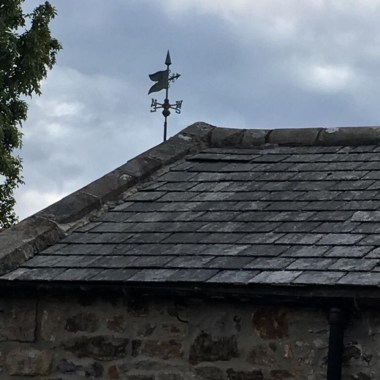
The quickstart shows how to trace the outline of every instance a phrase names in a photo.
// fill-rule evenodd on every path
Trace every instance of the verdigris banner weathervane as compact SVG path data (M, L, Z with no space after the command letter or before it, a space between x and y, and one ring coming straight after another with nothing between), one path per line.
M169 51L168 50L165 62L167 69L162 71L159 71L153 74L150 74L149 77L152 81L156 82L150 89L148 93L149 95L153 92L158 92L165 89L166 91L165 99L163 103L159 103L156 99L152 98L151 108L151 112L155 112L159 109L163 109L162 113L165 118L164 125L164 136L163 141L166 141L167 137L167 117L171 114L170 109L174 109L176 113L181 114L182 100L174 102L176 103L170 105L168 91L169 93L170 82L173 82L181 76L177 73L172 74L169 68L171 64L171 60Z

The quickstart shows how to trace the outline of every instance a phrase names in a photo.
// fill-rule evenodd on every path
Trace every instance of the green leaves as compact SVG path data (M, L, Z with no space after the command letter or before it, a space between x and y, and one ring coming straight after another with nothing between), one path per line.
M2 0L0 6L0 179L5 178L4 182L0 184L0 228L8 227L16 222L17 218L14 212L15 201L13 195L13 190L23 183L21 174L22 168L21 158L13 156L13 150L21 147L22 140L21 123L26 120L28 107L22 96L40 95L40 83L47 75L48 70L56 63L56 55L61 48L59 42L51 36L49 24L56 14L55 10L48 1L39 6L30 14L24 14L22 10L22 4L24 0ZM30 25L29 29L25 29L25 25Z

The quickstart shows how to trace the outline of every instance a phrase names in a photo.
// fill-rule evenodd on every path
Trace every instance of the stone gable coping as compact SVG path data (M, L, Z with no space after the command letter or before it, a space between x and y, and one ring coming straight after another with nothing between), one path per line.
M99 210L109 202L119 200L124 192L150 176L158 170L173 163L189 154L194 153L206 147L230 147L247 148L261 146L265 144L290 145L373 145L380 144L380 127L361 127L325 129L321 128L287 129L264 130L220 128L201 122L196 122L168 140L130 160L125 164L79 190L21 222L15 226L0 233L0 274L13 269L48 246L58 241L69 229L78 224L90 214Z

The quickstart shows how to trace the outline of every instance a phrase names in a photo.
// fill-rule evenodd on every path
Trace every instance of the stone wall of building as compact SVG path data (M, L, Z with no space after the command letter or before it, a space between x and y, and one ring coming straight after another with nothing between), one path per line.
M49 380L90 379L169 380L273 380L294 379L321 380L326 378L326 365L328 334L327 313L319 308L271 306L246 302L216 300L159 298L113 295L95 297L90 294L68 295L56 294L35 296L15 294L2 296L0 303L0 379L44 379ZM378 349L380 341L380 315L372 311L359 312L351 318L346 331L343 374L346 380L368 380L378 378L380 363Z

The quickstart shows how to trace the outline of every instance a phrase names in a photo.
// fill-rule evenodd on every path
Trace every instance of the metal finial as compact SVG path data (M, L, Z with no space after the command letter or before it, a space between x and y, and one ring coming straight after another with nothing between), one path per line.
M167 54L165 61L165 65L170 66L172 64L169 50L168 49Z
M162 113L165 118L164 125L164 136L163 141L166 141L167 135L167 118L170 114L170 109L174 109L176 113L181 114L182 100L178 101L174 104L170 104L168 97L168 93L170 85L170 82L173 82L181 76L177 73L172 74L168 67L172 64L170 54L168 50L165 62L167 69L162 71L157 72L149 75L150 79L156 83L151 87L148 93L157 92L165 89L166 91L164 103L157 102L157 99L152 99L151 108L151 112L155 112L159 109L163 109Z

